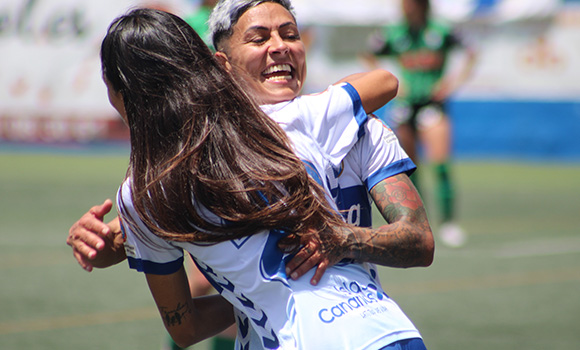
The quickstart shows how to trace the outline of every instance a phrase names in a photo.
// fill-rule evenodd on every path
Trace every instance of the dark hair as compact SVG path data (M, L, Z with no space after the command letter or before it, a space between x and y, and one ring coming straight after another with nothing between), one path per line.
M424 10L425 13L428 13L430 10L430 0L411 0L413 1Z
M264 3L275 3L282 6L295 18L294 8L289 0L220 0L213 9L208 20L209 35L215 48L219 51L224 51L224 48L221 44L224 40L229 39L233 34L233 28L236 24L241 16L250 9Z
M293 152L285 132L251 100L218 62L194 30L180 18L167 12L150 9L136 9L117 19L111 24L102 44L101 53L103 72L112 87L122 93L131 137L131 153L128 175L131 179L132 201L140 217L154 233L165 239L179 241L216 242L246 236L265 229L281 228L296 234L312 230L319 233L330 228L328 224L345 225L325 199L324 191L307 173L304 165ZM202 207L221 218L221 222L210 222L199 214ZM121 206L121 216L124 221L134 225L130 217L124 217Z

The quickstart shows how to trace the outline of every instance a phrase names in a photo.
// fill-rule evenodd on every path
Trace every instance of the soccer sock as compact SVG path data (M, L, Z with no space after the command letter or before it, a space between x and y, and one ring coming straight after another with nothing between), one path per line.
M454 206L455 196L451 178L450 170L450 166L448 162L434 165L436 175L437 199L438 199L441 213L442 222L447 222L453 220L454 216Z
M233 339L220 336L217 336L212 339L212 345L211 350L233 350L235 347L235 340Z

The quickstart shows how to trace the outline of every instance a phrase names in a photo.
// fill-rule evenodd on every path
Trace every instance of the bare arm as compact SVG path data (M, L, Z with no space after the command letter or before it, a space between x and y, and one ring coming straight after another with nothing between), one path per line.
M345 82L350 83L357 91L361 98L363 107L366 113L371 113L377 110L396 97L398 89L398 80L393 74L386 70L382 69L374 69L372 71L350 75L342 79L336 83Z
M434 240L423 203L413 184L406 174L399 174L384 180L375 186L370 192L380 212L388 223L376 229L360 228L354 228L348 237L349 257L361 262L366 261L385 266L407 268L405 267L428 266L432 263L434 251Z
M183 266L178 272L168 275L158 275L146 274L148 284L166 328L176 344L182 347L186 347L215 335L234 323L233 306L219 295L191 298L187 276Z
M123 245L123 240L120 225L118 218L114 219L107 224L103 222L104 216L109 213L112 207L112 203L108 198L104 203L93 207L71 226L66 242L73 250L73 254L83 269L90 272L94 267L103 268L111 266L123 261L126 257Z
M310 283L316 284L328 267L333 265L345 258L350 258L360 262L370 262L385 266L407 268L405 267L428 266L432 263L434 251L434 240L423 203L417 191L407 175L399 174L381 181L370 192L378 208L388 224L375 229L352 226L345 232L338 246L329 246L322 240L311 240L304 243L304 247L287 265L287 272L293 279L297 279L313 267L318 267Z

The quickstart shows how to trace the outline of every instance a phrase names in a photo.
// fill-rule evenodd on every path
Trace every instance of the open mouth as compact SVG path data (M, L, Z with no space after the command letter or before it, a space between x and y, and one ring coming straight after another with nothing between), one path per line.
M265 70L262 74L267 81L286 81L292 79L292 67L288 64L280 64L271 66Z

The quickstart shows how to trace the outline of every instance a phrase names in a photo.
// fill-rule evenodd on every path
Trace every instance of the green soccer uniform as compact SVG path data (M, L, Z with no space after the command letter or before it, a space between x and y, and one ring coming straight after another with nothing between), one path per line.
M198 10L194 13L184 18L184 19L197 33L208 46L213 50L210 38L208 36L208 26L207 21L210 15L212 8L205 6L200 6Z
M406 23L384 27L381 32L383 36L383 46L374 54L381 55L389 55L394 57L400 62L402 81L406 89L406 93L402 98L410 104L424 104L430 101L433 88L442 76L446 60L450 51L458 42L450 27L439 22L429 21L425 27L417 31L412 31Z

